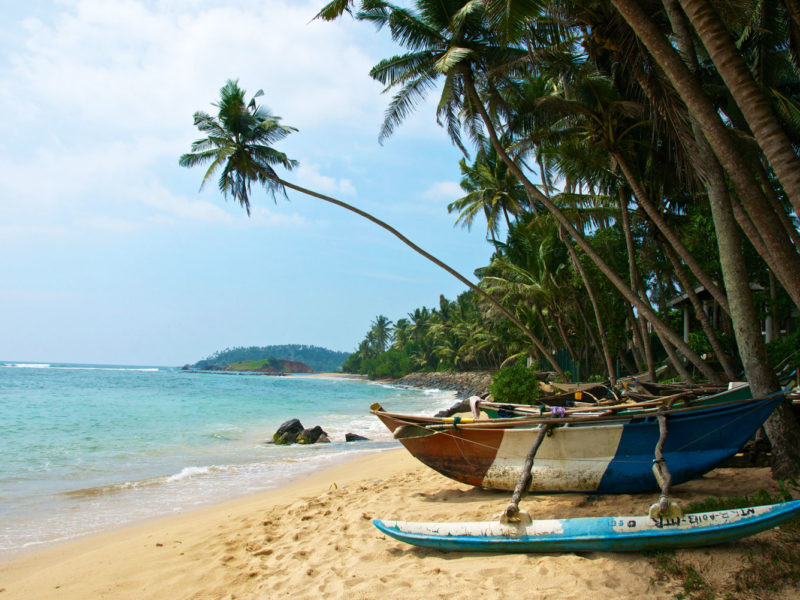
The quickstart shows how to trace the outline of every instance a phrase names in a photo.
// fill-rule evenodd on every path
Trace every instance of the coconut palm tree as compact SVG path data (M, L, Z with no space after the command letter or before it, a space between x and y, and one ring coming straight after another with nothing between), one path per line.
M715 66L747 122L752 133L765 155L792 204L796 213L800 215L800 161L790 140L772 108L770 100L758 85L730 34L715 9L708 0L680 0L680 4L701 40Z
M389 135L441 75L444 79L437 117L447 116L447 128L455 144L461 145L459 117L465 121L468 131L475 137L481 139L481 128L485 129L497 153L523 185L530 196L550 211L587 255L622 294L641 313L710 380L716 380L719 376L630 289L618 275L614 273L556 205L551 202L528 178L503 145L494 119L490 115L478 90L475 77L481 77L488 95L493 94L492 79L493 69L519 60L527 56L521 48L504 46L482 20L482 3L451 0L444 2L418 0L416 12L381 3L379 8L362 10L358 18L389 26L394 39L409 49L409 53L381 61L371 71L372 76L386 85L388 89L399 88L387 110L381 137Z
M456 223L470 230L476 215L483 213L487 222L487 238L493 242L497 241L500 214L503 215L507 228L511 227L512 219L524 213L529 204L527 194L516 178L510 173L506 164L500 160L492 147L488 146L479 151L472 165L468 165L464 158L459 163L462 175L461 188L469 193L447 205L448 212L459 212Z
M387 348L391 337L392 323L385 315L380 315L372 322L370 331L372 335L377 352L384 352Z
M209 164L200 187L219 171L219 189L250 212L250 191L253 183L261 184L274 195L288 188L339 206L373 222L392 234L418 253L446 271L491 303L525 333L534 345L543 349L542 343L510 311L465 277L443 262L418 246L390 225L363 210L331 197L293 184L280 178L273 167L279 165L290 169L298 163L273 148L273 144L297 129L280 125L280 118L272 115L255 101L262 94L260 90L248 103L245 99L246 92L238 86L238 81L229 80L220 90L220 102L213 104L219 110L216 118L201 111L194 113L194 123L207 136L192 143L192 152L182 155L178 164L187 167ZM560 368L555 362L552 367L563 376Z
M637 0L611 0L656 61L686 104L691 114L732 183L752 223L753 230L742 226L757 248L763 247L762 255L796 305L800 307L800 280L793 274L800 271L800 257L771 205L767 200L740 148L736 143L731 131L723 122L717 109L670 42Z

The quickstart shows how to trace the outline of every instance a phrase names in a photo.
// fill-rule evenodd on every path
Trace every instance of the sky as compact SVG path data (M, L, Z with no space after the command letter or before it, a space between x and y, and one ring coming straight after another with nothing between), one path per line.
M491 252L481 221L470 232L456 225L446 206L461 195L459 153L435 119L435 93L381 146L377 135L390 97L368 72L380 60L401 52L385 32L346 17L330 24L312 19L327 0L64 0L28 2L0 1L0 361L65 362L168 366L192 363L226 347L299 343L353 352L378 314L395 321L420 306L437 306L440 293L452 300L467 287L377 226L349 212L294 192L276 202L260 188L254 189L252 217L220 194L215 181L199 190L204 170L179 168L178 159L200 135L191 121L195 110L210 112L226 79L237 79L250 96L263 88L260 103L298 130L277 146L301 166L282 175L290 182L339 198L377 216L475 282L473 270L488 263Z

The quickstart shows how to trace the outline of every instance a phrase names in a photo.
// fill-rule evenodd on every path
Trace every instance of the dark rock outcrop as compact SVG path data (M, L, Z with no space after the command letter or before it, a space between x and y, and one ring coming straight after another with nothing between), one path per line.
M273 441L277 444L290 444L295 442L298 435L305 430L299 419L295 419L284 422L272 436Z
M318 425L310 429L303 429L296 437L296 442L299 444L308 444L330 442L326 432Z
M351 433L346 433L345 436L345 442L367 441L370 439L357 434Z

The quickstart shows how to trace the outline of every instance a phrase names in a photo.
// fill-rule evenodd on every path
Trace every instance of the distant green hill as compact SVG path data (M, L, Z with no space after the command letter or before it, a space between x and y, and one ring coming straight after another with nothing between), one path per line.
M189 367L193 369L206 369L212 367L222 368L233 363L242 363L252 361L264 361L270 358L303 363L318 372L334 372L340 370L342 365L351 353L334 351L316 346L295 344L291 345L277 345L261 347L257 346L229 348L215 353Z

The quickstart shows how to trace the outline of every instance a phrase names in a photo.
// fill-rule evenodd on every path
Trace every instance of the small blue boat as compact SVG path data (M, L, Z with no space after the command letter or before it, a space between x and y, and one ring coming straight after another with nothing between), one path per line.
M523 513L521 522L502 523L498 521L451 523L421 523L373 520L373 524L382 532L398 540L417 546L446 551L526 553L543 552L622 551L660 550L719 544L741 539L775 527L800 513L800 499L784 503L685 515L673 518L656 518L635 516L532 520Z

